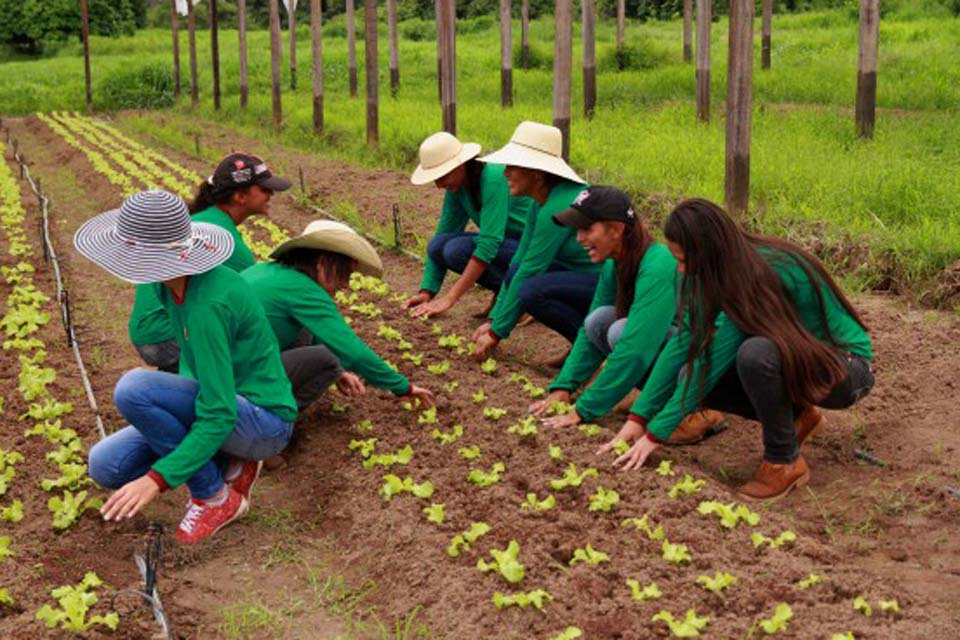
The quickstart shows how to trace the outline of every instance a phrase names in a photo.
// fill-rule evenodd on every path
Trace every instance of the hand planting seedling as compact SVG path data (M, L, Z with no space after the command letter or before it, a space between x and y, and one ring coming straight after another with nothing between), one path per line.
M681 493L684 495L690 495L699 492L702 487L706 485L706 480L695 480L689 474L685 474L684 478L676 483L669 491L668 494L670 498L677 498Z
M645 533L650 540L659 541L665 540L665 532L662 526L657 526L654 530L648 522L648 515L646 514L641 518L626 518L621 523L622 527L631 526Z
M481 451L478 445L472 445L469 447L461 447L458 451L459 455L463 458L467 460L475 460L481 457Z
M648 585L642 586L638 580L627 577L626 582L631 591L631 598L636 601L644 601L662 598L662 593L656 583L652 582Z
M508 433L512 433L518 435L522 438L535 436L538 432L538 428L536 425L536 419L532 416L527 416L507 428Z
M766 545L772 548L779 548L785 545L796 541L797 536L793 531L786 530L780 534L774 539L770 538L759 532L752 532L751 540L756 548Z
M705 589L714 593L719 593L735 585L738 581L737 577L731 574L723 572L717 572L712 578L708 576L702 575L697 577L696 582L704 587Z
M585 424L579 426L578 429L579 431L588 437L596 437L600 435L602 431L601 426L594 424Z
M480 469L471 470L468 476L468 480L479 487L487 487L500 481L501 475L505 470L505 466L502 462L497 462L492 465L490 472L485 472Z
M752 526L758 526L761 517L744 505L734 503L724 504L717 501L703 501L698 506L697 510L699 514L706 515L714 514L718 516L722 527L731 529L736 527L740 522L744 522Z
M428 521L439 525L445 521L445 505L441 503L432 503L432 504L422 509L422 511L426 516Z
M69 585L56 588L51 591L51 595L59 602L60 609L54 609L48 604L44 605L36 614L36 618L44 622L48 628L53 628L59 625L62 629L78 633L84 632L96 625L104 626L115 631L119 623L119 616L115 612L104 615L94 615L87 619L87 613L98 601L98 595L92 590L103 583L94 572L88 572L80 583L74 586Z
M485 393L482 389L473 393L471 396L472 401L476 404L481 404L486 401L486 397Z
M428 365L428 370L430 373L438 376L446 374L449 370L451 366L449 360L444 360L439 363Z
M458 557L462 551L469 551L473 543L482 536L490 531L490 526L484 522L473 522L467 530L453 538L450 543L447 550L448 555L452 557Z
M493 594L492 601L494 605L497 609L513 606L524 608L532 606L541 611L546 603L546 602L554 600L553 596L543 589L538 589L525 593L520 593L508 595L497 591Z
M598 473L595 468L586 468L582 473L578 473L576 465L571 462L560 479L555 479L550 481L551 487L556 491L562 490L568 487L579 487L587 477L598 478Z
M551 459L555 461L561 461L564 459L564 455L560 446L556 445L548 445L548 452Z
M668 460L661 461L656 469L656 473L661 476L667 477L668 476L674 476L675 472L672 468L672 461Z
M415 497L423 499L429 498L433 495L434 487L430 481L426 481L420 484L416 484L411 477L406 477L402 479L393 474L387 474L383 476L384 483L379 492L387 502L391 501L393 497L401 493L407 492L413 494Z
M607 489L602 486L598 486L595 494L590 499L589 511L602 511L607 512L611 510L614 506L620 502L620 496L618 492L612 489Z
M491 407L483 407L483 415L484 417L494 421L498 420L507 414L507 410L501 408Z
M491 375L496 371L498 366L497 362L494 358L490 357L481 363L480 367L482 372L486 374Z
M676 620L670 611L661 611L652 617L651 621L655 622L660 621L664 622L668 627L670 632L674 637L683 638L698 637L700 632L706 627L709 621L708 617L698 617L694 609L690 609L683 620Z
M594 550L588 542L585 548L576 548L573 555L569 563L571 567L578 563L582 562L593 565L597 565L604 562L609 562L609 555L601 551Z
M519 560L520 547L516 540L511 540L508 546L505 550L492 549L489 552L493 559L489 564L483 559L478 559L476 566L478 570L485 573L493 571L498 571L503 578L507 581L514 584L521 582L525 574L525 569Z
M442 445L452 444L461 438L464 432L462 425L457 424L448 432L443 432L438 429L433 429L430 435Z
M682 544L674 544L665 539L662 543L661 547L662 553L662 557L667 561L678 565L687 562L691 562L692 558L686 545Z
M435 406L424 410L418 417L417 422L419 424L433 425L438 423L439 421L437 417L437 409Z
M825 581L824 577L815 574L811 574L805 578L800 580L797 584L798 588L802 590L806 590L812 587Z
M548 494L546 498L539 502L535 493L527 493L525 501L519 504L522 510L529 510L537 512L542 512L551 509L555 506L556 502L555 498L552 494Z
M776 606L773 616L769 619L761 620L757 624L768 636L779 632L788 630L788 624L793 616L792 608L786 603L781 603Z
M583 633L580 628L569 626L564 631L557 635L550 638L549 640L576 640L582 637Z

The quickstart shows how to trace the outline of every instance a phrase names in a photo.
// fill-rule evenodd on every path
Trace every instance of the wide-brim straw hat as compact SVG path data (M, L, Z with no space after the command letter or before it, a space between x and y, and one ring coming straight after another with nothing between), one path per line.
M120 208L101 213L85 222L74 235L74 245L80 253L107 271L126 281L137 284L153 283L205 272L225 262L233 254L234 242L229 232L217 225L192 222L185 201L170 192L159 190L150 190L137 193L125 200Z
M420 145L419 152L420 163L411 177L411 182L416 185L424 185L442 177L456 168L479 155L481 148L479 144L473 143L462 143L454 136L446 132L439 132L430 136Z
M580 184L587 184L562 158L562 133L557 127L529 121L524 121L518 125L511 139L503 148L478 159L482 162L502 164L540 170Z
M281 244L272 251L270 257L275 259L294 249L303 248L323 250L341 254L352 258L357 261L357 270L366 275L381 277L383 273L382 261L372 244L346 224L328 220L317 220L308 224L300 235Z

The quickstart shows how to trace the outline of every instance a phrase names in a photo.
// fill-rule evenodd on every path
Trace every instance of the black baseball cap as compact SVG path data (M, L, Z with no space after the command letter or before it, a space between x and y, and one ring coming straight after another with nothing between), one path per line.
M285 191L293 185L290 181L273 175L264 161L253 155L242 153L232 153L224 158L218 165L208 181L218 192L225 192L248 187L255 184L262 188L277 192Z
M611 186L592 186L582 190L572 203L570 208L552 217L555 224L578 229L585 229L595 222L600 221L610 221L634 224L637 219L629 197L624 191Z

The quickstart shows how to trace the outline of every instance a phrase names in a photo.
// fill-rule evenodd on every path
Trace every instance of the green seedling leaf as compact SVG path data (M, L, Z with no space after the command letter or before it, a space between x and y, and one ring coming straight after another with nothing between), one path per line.
M600 435L602 431L601 426L594 424L583 424L578 427L579 431L588 437L596 437Z
M498 609L513 606L524 608L532 606L541 611L546 603L546 602L554 600L553 596L543 589L538 589L525 593L519 593L508 595L498 591L494 593L492 599L494 606Z
M763 631L769 635L783 631L787 631L789 622L793 616L792 608L786 603L781 603L776 606L773 616L770 619L760 620L758 624Z
M519 560L520 547L516 540L511 540L508 546L505 550L492 549L489 552L493 559L490 563L481 558L477 562L477 569L484 573L492 571L498 571L503 578L507 581L514 584L521 582L525 574L525 569Z
M433 425L438 423L437 412L437 407L435 406L424 410L418 417L417 422L419 424Z
M10 549L11 539L9 536L0 536L0 562L15 555L13 551Z
M10 506L0 509L0 520L4 520L14 524L20 522L24 517L24 513L22 501L16 498Z
M336 401L331 402L331 411L336 414L341 414L346 413L350 409L349 405Z
M377 306L370 302L365 303L355 304L349 306L349 311L357 313L370 319L376 319L382 315L382 310Z
M400 331L391 327L384 323L380 323L379 326L377 335L384 338L389 341L397 341L402 340L402 335Z
M725 528L735 528L740 522L744 522L751 526L758 526L761 517L744 505L735 503L724 504L717 501L703 501L698 506L697 511L703 515L715 515L719 517L721 526Z
M400 404L406 411L413 411L419 408L421 404L419 398L415 398L411 401L405 401Z
M385 501L391 501L393 497L401 493L410 493L419 498L427 498L431 497L434 491L434 486L429 480L417 485L412 478L406 477L402 479L393 474L387 474L383 476L384 483L380 491Z
M845 633L837 633L832 635L831 640L856 640L856 638L852 632L847 632Z
M855 611L862 613L866 617L871 617L873 613L873 609L869 603L863 596L858 596L854 598L852 605Z
M458 387L460 383L457 381L451 381L442 385L442 389L447 393L451 393L455 392Z
M797 584L798 588L802 590L806 590L810 588L815 585L819 584L825 581L824 577L815 574L811 574L805 578L800 580Z
M548 452L551 459L555 461L561 461L564 459L564 455L560 446L554 445L548 445Z
M91 480L87 475L87 465L78 463L65 463L57 465L61 472L61 476L54 479L45 479L41 480L41 487L46 491L50 491L54 489L76 489L84 485L91 484Z
M677 473L672 469L672 461L668 460L662 460L659 464L656 470L656 473L661 476L667 477L668 476L673 476Z
M579 548L575 549L573 556L569 563L570 567L580 562L584 562L593 565L597 565L604 562L609 562L609 555L601 551L594 550L590 544L587 544L585 548Z
M38 422L30 429L24 431L25 437L36 436L43 436L46 440L52 444L65 444L78 437L76 432L72 429L62 427L60 419L57 419L52 422L50 421Z
M454 334L442 335L438 340L438 345L443 348L454 350L462 348L463 339L461 336Z
M49 399L42 403L32 403L26 413L20 416L20 421L28 417L36 421L53 420L67 414L71 413L74 408L72 404L60 402L54 399Z
M652 617L651 621L655 622L660 621L665 622L674 637L683 638L698 637L700 632L706 627L709 621L708 617L698 617L694 609L690 609L683 620L676 620L670 611L661 611Z
M461 447L458 451L459 455L463 458L467 460L475 460L481 457L481 451L478 445L472 445L469 447Z
M642 586L639 581L631 578L627 578L626 583L631 590L631 598L636 601L644 601L662 598L662 593L655 582L652 582L648 585Z
M880 599L878 603L879 608L882 613L894 614L898 614L900 612L900 608L897 599L888 600L884 600Z
M483 412L483 416L491 420L498 420L507 414L507 410L501 408L489 407L484 407Z
M490 526L484 522L473 522L467 530L453 538L447 549L448 555L452 557L458 557L462 551L469 551L473 543L482 536L490 531Z
M797 536L794 532L787 530L778 535L776 538L770 538L759 532L752 532L751 540L756 548L766 545L772 548L779 548L785 545L796 541Z
M482 389L473 393L471 396L472 401L476 404L481 404L486 401L486 394Z
M444 360L439 363L428 365L427 368L430 373L438 376L446 374L449 370L451 365L449 361Z
M447 445L457 441L463 436L464 430L462 425L457 424L448 432L443 432L438 429L433 429L430 435L442 445Z
M482 372L486 374L491 375L496 372L498 365L496 360L492 357L485 360L480 366Z
M557 635L551 637L549 640L575 640L582 637L583 633L581 629L569 625L564 631Z
M353 426L358 430L364 432L369 432L373 430L373 425L371 419L366 419Z
M650 540L657 541L661 541L665 540L665 532L662 526L658 526L654 529L649 523L647 513L641 518L632 517L624 519L621 523L622 527L631 526L645 533Z
M560 479L556 479L549 481L553 490L558 491L570 487L579 487L587 477L598 478L598 471L594 468L586 468L582 473L578 473L576 465L571 462Z
M422 509L422 511L426 516L428 521L440 525L445 521L445 505L441 503L432 503L432 504Z
M672 498L677 498L680 494L689 495L699 492L702 487L706 485L706 480L695 480L689 474L685 474L684 478L676 483L669 491L668 495Z
M607 489L602 486L598 486L595 494L590 499L589 511L602 511L607 512L611 510L614 506L620 502L620 496L618 492L612 489Z
M15 603L14 599L10 596L7 588L0 588L0 605L10 608L14 607Z
M362 458L367 458L373 454L377 443L377 438L374 437L362 440L351 440L347 448L351 451L359 450Z
M444 332L440 324L434 323L432 326L431 330L431 334L434 335L440 335Z
M527 416L507 428L507 432L519 435L521 437L530 437L535 436L538 432L538 428L536 425L536 418L532 416Z
M505 471L505 465L501 462L497 462L492 465L490 472L485 472L480 469L471 470L468 476L468 480L479 487L486 487L491 485L500 481L502 473Z
M380 466L389 467L395 465L407 465L412 459L414 451L411 445L407 445L395 453L389 454L371 454L362 464L365 469L370 469L376 466Z
M705 589L714 593L719 593L735 585L738 581L737 577L731 574L722 572L717 572L712 578L708 576L702 575L697 578L696 582L704 587Z
M44 622L48 628L53 628L59 625L62 629L80 634L96 625L104 626L112 630L116 629L119 623L118 614L97 615L87 618L87 613L98 601L98 595L91 589L101 586L102 582L95 573L88 572L80 583L75 586L63 586L52 590L51 594L57 601L61 608L55 610L48 604L43 606L36 614L36 618Z
M401 359L409 361L416 366L422 366L423 362L424 355L421 353L413 354L408 351L406 351L401 355Z
M550 401L546 411L546 415L565 415L573 411L575 405L559 400Z
M686 545L670 543L668 540L663 540L661 547L663 558L668 561L679 565L685 562L692 562L692 557Z
M627 442L621 439L617 439L614 443L613 448L614 452L619 456L623 455L629 451L631 447Z
M545 390L532 382L528 380L523 386L523 390L528 393L531 398L537 398L541 397L545 395Z
M62 497L54 496L48 500L48 508L53 514L53 528L57 530L63 530L73 525L82 513L89 509L99 509L104 501L98 498L87 499L88 492L84 490L75 494L70 491L65 491Z
M527 493L525 501L520 504L521 510L528 510L538 512L542 512L550 509L554 507L556 503L555 497L551 494L548 494L546 498L541 501L538 500L535 493Z

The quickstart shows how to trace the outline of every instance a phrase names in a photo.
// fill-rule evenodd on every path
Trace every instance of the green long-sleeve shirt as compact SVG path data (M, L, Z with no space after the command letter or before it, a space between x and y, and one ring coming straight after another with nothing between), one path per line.
M180 347L181 361L187 363L199 384L199 392L195 402L195 419L188 434L173 451L156 462L152 467L172 488L185 482L218 451L235 427L237 420L237 395L289 422L297 418L297 406L280 358L277 342L261 307L244 279L227 267L219 266L210 271L189 277L184 299L179 303L162 282L151 285L169 317Z
M553 216L567 209L577 196L587 186L564 180L552 188L546 200L541 206L530 210L518 249L511 264L519 265L512 279L502 286L495 306L490 315L492 321L491 330L502 339L507 338L515 326L521 314L520 289L528 278L546 272L553 262L558 262L571 270L584 271L599 271L601 266L592 263L587 253L576 240L576 233L573 229L557 225L551 220Z
M455 192L447 191L444 198L442 212L434 235L463 232L468 222L472 221L479 229L473 257L487 264L494 260L504 239L521 237L527 216L536 204L530 197L511 197L504 173L504 164L486 164L480 175L481 206L479 211L475 208L474 203L466 188L461 188ZM420 289L436 293L441 288L446 272L445 268L427 256Z
M606 360L606 364L594 382L580 395L575 404L578 414L586 421L596 420L609 412L633 387L637 385L656 359L675 315L677 271L676 261L665 245L655 243L650 245L638 267L633 300L628 312L623 333ZM563 389L574 391L595 372L604 359L603 353L596 348L588 337L585 328L581 327L571 352L558 376L550 386L550 390ZM615 305L618 282L616 261L609 259L604 262L599 283L591 305L590 312L601 306Z
M174 339L174 332L166 313L156 296L151 285L136 285L135 300L128 324L128 329L131 342L135 345L155 344ZM192 221L214 224L230 232L234 240L234 251L224 265L238 272L254 264L255 260L251 250L244 242L232 218L216 206L212 206L192 216Z
M282 351L290 346L303 328L307 329L317 341L328 347L339 359L344 369L355 372L372 385L401 396L409 392L410 384L407 378L393 370L369 347L358 337L344 320L335 302L322 287L300 271L277 262L258 263L241 274L261 304Z
M779 276L782 286L796 309L804 326L816 337L826 343L832 335L834 345L851 353L872 360L871 341L866 331L845 309L829 287L820 279L815 283L808 278L803 268L790 257L778 251L762 250L764 257ZM684 365L692 337L687 317L680 330L668 343L659 357L639 399L634 404L631 412L649 420L648 428L655 437L667 440L684 416L695 410L699 404L698 389L701 373L706 363L702 357L695 362L690 377L689 390L685 383L678 383L678 377ZM739 347L749 336L736 326L725 313L720 313L715 322L716 330L710 346L710 366L704 379L703 394L708 394L728 369L734 365ZM822 320L817 293L818 287L823 298L826 323Z

